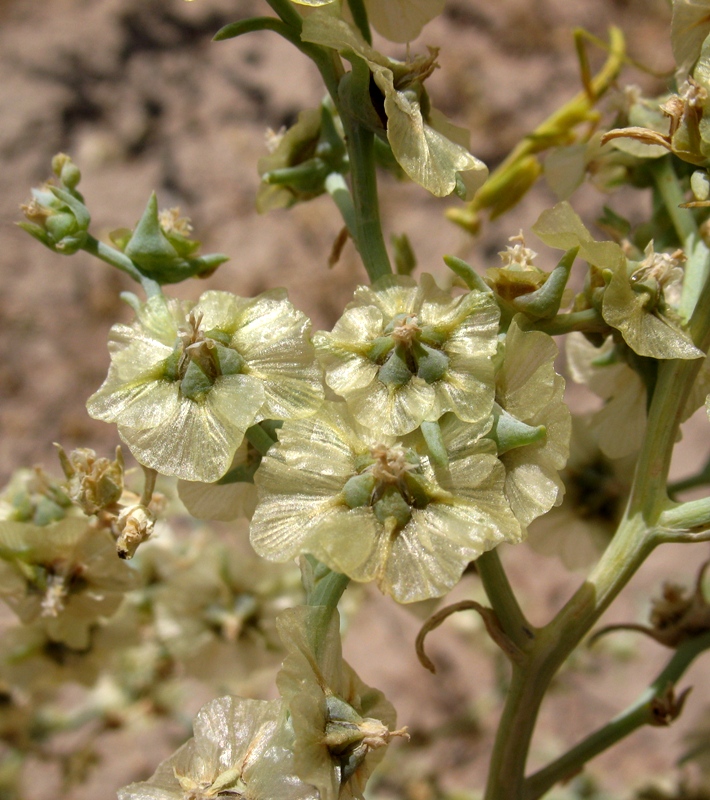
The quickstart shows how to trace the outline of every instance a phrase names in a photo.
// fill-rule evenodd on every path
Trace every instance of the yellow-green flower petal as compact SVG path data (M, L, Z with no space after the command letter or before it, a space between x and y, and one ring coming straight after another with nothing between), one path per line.
M514 514L524 527L529 525L531 521L562 501L564 488L558 474L568 460L571 431L571 415L564 401L564 380L553 370L558 348L547 334L535 331L523 332L514 318L506 336L503 362L496 377L496 400L504 410L520 421L533 427L544 426L545 436L542 441L511 449L500 456L506 471L506 492Z
M504 494L505 469L495 455L495 444L482 436L490 426L489 418L479 425L464 423L450 413L440 423L450 461L448 468L434 468L428 458L425 440L418 433L399 438L383 436L349 418L343 403L326 403L317 418L284 423L279 441L265 457L255 478L261 500L252 520L251 537L254 550L270 560L285 561L302 552L311 553L331 568L359 581L375 580L382 591L405 603L445 594L457 581L468 562L502 541L520 541L521 531ZM346 501L345 486L355 475L369 475L375 487L371 496ZM399 486L401 511L387 511L378 501Z
M413 430L426 420L435 420L450 410L468 422L477 423L489 415L493 400L493 356L496 352L499 309L490 295L474 291L455 297L438 287L431 275L423 274L420 285L407 276L387 276L369 287L361 286L331 333L320 332L314 339L319 359L325 368L327 384L345 399L356 418L362 425L373 426L386 435L402 435ZM388 370L393 362L400 365L396 380ZM435 359L433 366L426 363L427 358Z
M625 264L623 267L615 271L609 284L604 293L602 312L605 321L620 331L627 344L639 355L660 359L692 359L704 356L703 352L695 346L688 333L682 330L678 321L669 315L654 311L649 293L633 291Z
M406 43L412 41L418 37L423 26L443 11L445 0L366 0L365 4L370 22L377 32L392 42Z

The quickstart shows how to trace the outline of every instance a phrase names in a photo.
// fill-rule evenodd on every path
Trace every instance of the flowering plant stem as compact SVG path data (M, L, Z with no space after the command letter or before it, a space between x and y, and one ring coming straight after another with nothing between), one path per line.
M478 572L489 600L503 631L513 644L521 650L525 650L534 636L532 627L525 617L517 601L502 564L497 550L492 550L480 556L476 563Z
M520 142L491 174L485 185L464 209L456 208L449 209L446 214L449 219L467 229L475 230L477 226L477 211L487 208L495 209L501 198L516 181L516 173L523 171L528 160L548 148L569 140L575 127L585 122L593 122L593 106L615 82L627 57L624 36L618 28L611 26L609 32L608 57L598 74L591 79L585 89L552 114Z
M127 274L142 286L148 297L163 293L158 283L140 273L131 259L116 249L104 244L88 234L82 249L86 252L98 258L111 266L115 267Z
M710 634L705 634L681 644L666 666L652 683L633 704L604 726L590 735L562 756L530 777L525 783L524 800L537 800L556 783L575 774L591 759L644 725L661 725L670 723L683 700L678 701L675 709L669 700L672 688L682 676L695 658L710 647Z
M485 800L530 800L539 796L525 779L525 764L539 708L552 678L656 546L668 540L661 523L662 514L672 506L667 493L667 480L671 458L686 400L703 360L661 360L648 414L647 434L642 445L627 509L613 539L597 564L570 600L547 625L534 631L534 637L512 668L512 675L491 761ZM710 286L705 282L689 325L689 332L700 348L707 346L710 335ZM608 737L598 732L592 741L595 755L638 726L625 727L620 722ZM662 192L663 200L674 208L674 213L684 234L695 235L685 218L688 210L676 208L678 197L675 191ZM503 628L511 628L510 608L494 599ZM579 757L576 747L556 762Z
M366 130L347 114L342 115L351 167L352 191L355 219L355 242L371 282L392 272L381 227L377 189L374 143L374 134Z

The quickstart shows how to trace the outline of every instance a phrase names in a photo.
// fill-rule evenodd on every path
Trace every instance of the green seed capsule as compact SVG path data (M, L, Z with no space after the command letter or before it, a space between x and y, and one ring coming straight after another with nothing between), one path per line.
M386 357L391 351L395 345L394 339L390 336L383 336L377 338L373 341L367 354L368 359L375 363L383 363Z
M489 435L496 443L499 456L513 449L544 441L546 437L546 426L530 426L509 414L496 403L493 411L494 423Z
M376 483L375 477L370 473L364 473L352 477L347 481L343 489L343 496L347 504L351 509L370 505L372 496Z
M212 388L213 384L212 380L203 372L198 363L194 361L190 361L184 376L181 382L181 393L186 397L193 400L197 400Z
M417 362L418 370L418 376L431 384L443 378L449 366L449 358L445 353L423 344L417 342L413 344L413 351Z
M230 345L232 337L230 334L224 331L215 328L211 329L204 334L205 338L213 339L226 347Z
M408 523L411 518L411 509L409 505L402 496L398 489L392 486L388 486L385 490L381 498L374 504L373 509L378 520L383 523L390 517L394 518L397 523L397 527L401 529Z
M216 343L214 351L219 366L219 370L222 375L231 375L241 373L244 367L245 362L241 355L235 350Z
M404 386L410 381L412 374L408 366L400 347L397 347L390 355L384 364L380 369L378 375L379 380L387 386L396 387Z

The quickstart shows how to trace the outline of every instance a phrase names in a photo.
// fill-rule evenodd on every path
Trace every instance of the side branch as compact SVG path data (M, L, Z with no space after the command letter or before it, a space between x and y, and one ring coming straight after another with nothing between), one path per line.
M685 690L676 696L673 688L695 658L710 647L710 632L681 645L663 670L645 692L627 709L604 726L593 733L558 759L525 780L523 800L537 800L557 783L579 772L588 761L611 747L637 729L645 725L664 726L671 724L680 714L689 689Z

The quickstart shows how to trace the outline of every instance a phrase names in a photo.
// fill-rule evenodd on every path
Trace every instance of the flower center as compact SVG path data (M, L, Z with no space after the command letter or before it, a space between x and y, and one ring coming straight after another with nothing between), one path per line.
M406 346L411 345L412 342L422 330L418 323L417 317L413 315L407 315L395 322L391 335L395 342Z
M350 508L371 507L379 522L386 523L388 519L394 519L394 530L402 529L411 518L412 510L425 508L430 501L425 481L419 471L420 462L415 453L399 444L390 445L378 444L370 449L370 455L373 460L360 472L349 479L343 489L343 499Z
M47 585L44 596L41 602L41 616L57 618L65 607L65 600L68 593L64 578L62 575L50 575L47 581Z
M401 444L396 444L390 447L382 444L376 444L370 451L372 456L376 461L365 470L370 472L379 483L395 484L401 481L405 474L414 470L417 465L407 460L407 452Z
M203 313L192 310L186 321L178 330L178 336L173 353L164 363L164 377L169 380L179 382L182 395L197 402L211 390L215 382L220 376L237 374L242 372L245 362L240 353L231 346L231 335L216 328L205 331L202 329Z

